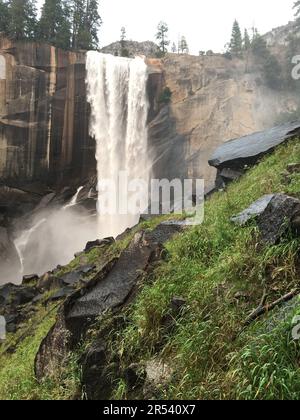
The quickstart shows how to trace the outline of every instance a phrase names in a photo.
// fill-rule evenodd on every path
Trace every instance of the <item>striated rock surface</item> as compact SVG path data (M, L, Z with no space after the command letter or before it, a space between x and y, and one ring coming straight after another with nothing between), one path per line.
M222 168L228 168L241 170L246 165L250 165L256 162L262 156L267 153L272 151L277 146L293 137L300 135L300 121L297 122L287 123L262 132L252 134L238 139L232 140L219 147L214 153L209 162L213 166L219 169Z
M26 42L12 42L4 38L0 38L0 183L16 186L29 181L39 180L49 184L66 183L71 180L75 182L88 176L95 169L94 145L88 134L88 119L89 111L85 96L85 53L66 52L46 44L42 44Z
M235 59L231 60L221 55L204 56L200 57L184 55L168 54L162 62L164 83L172 92L171 102L150 122L150 141L159 146L163 156L161 166L159 156L156 164L160 175L172 173L175 166L178 176L185 176L202 178L206 179L206 190L210 189L215 182L216 169L209 167L208 162L214 150L228 140L250 134L274 126L275 119L283 112L297 108L298 98L292 93L272 90L265 86L260 67L253 61ZM180 156L180 163L179 167L177 161Z
M244 173L245 169L255 164L262 157L266 154L272 152L274 148L294 137L300 136L300 121L295 121L297 122L286 123L264 131L256 133L233 140L229 141L217 148L209 161L209 164L218 170L216 185L219 188L223 188L229 182L236 179Z
M146 272L151 272L154 264L162 259L163 245L175 235L185 229L181 225L164 223L159 225L152 231L143 231L136 234L127 248L123 251L118 259L114 259L106 263L85 288L81 289L66 300L59 314L55 325L41 344L35 363L36 375L39 380L49 374L49 367L58 364L62 364L69 350L74 348L86 333L90 325L99 317L110 311L116 314L125 305L134 298L137 285ZM101 372L98 372L97 388L92 388L90 383L85 383L89 399L100 398L99 393L103 396ZM83 380L92 377L89 373L93 366L89 364L90 357L83 368ZM102 357L102 349L99 354L99 350L106 347L105 337L101 337L101 341L93 353L97 353L99 357ZM102 362L105 364L105 357Z

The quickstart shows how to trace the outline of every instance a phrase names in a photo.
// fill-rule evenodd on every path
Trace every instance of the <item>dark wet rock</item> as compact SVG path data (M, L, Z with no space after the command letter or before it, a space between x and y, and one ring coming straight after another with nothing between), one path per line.
M139 364L133 363L125 369L122 375L124 378L127 385L128 389L133 390L134 390L139 387L143 386L146 379L147 374L146 373L145 366L143 366Z
M42 343L36 358L36 374L38 379L46 376L50 365L61 364L68 351L75 347L82 338L91 324L99 317L109 311L116 315L124 305L129 304L134 299L137 285L144 274L149 272L160 253L164 243L177 233L182 231L182 226L174 225L159 225L153 231L141 232L135 235L129 246L121 253L120 257L107 263L83 289L79 290L66 300L58 316L56 324ZM97 383L98 389L104 389L100 379ZM91 375L93 382L92 387L95 387L95 376ZM84 387L90 386L85 381ZM60 347L63 342L64 348Z
M106 238L102 240L97 240L88 242L86 245L84 252L88 252L94 248L99 248L108 246L114 243L115 242L114 238L110 237L112 238Z
M41 199L41 196L39 192L33 191L29 188L25 190L21 188L13 188L3 184L0 188L0 212L8 218L17 217L23 216L26 212L32 211Z
M69 318L86 317L94 317L98 316L106 310L113 309L123 304L136 284L141 272L145 271L151 260L151 258L158 247L174 234L179 231L178 226L161 225L152 231L136 234L130 245L121 255L116 265L105 279L89 293L77 300L72 310L68 315Z
M37 283L37 287L39 291L49 291L58 289L64 286L64 283L62 279L57 277L50 272L47 273L45 273L41 278L40 277Z
M300 200L283 194L266 195L251 205L248 209L232 219L236 223L243 226L251 219L256 219L261 235L262 241L271 244L276 244L285 233L289 230L298 235L300 232Z
M98 339L88 350L82 359L82 381L85 385L86 393L88 400L99 400L104 399L109 397L111 386L111 382L108 375L106 373L106 364L107 360L106 353L107 351L105 343Z
M300 201L292 197L282 194L276 194L272 199L264 212L258 217L258 226L260 230L263 241L270 244L276 244L285 233L290 229L294 230L294 221L299 220L300 212Z
M44 294L39 294L32 300L32 304L35 305L36 305L40 303L44 300Z
M123 241L121 240L126 239L127 236L132 232L132 228L127 228L123 233L117 236L116 241Z
M66 274L61 277L61 279L65 285L69 285L72 286L79 282L81 279L82 275L80 272L76 271L72 271L72 272Z
M300 173L300 163L292 163L287 166L287 170L289 174Z
M38 282L39 278L39 276L35 274L31 274L33 275L29 275L23 276L22 285L29 285L36 284Z
M6 284L0 288L0 307L11 306L9 307L14 307L18 306L23 305L32 301L32 299L36 296L37 292L36 288L32 287L24 286L17 286L13 284Z
M229 182L237 178L244 173L246 167L252 166L257 163L260 158L266 154L271 152L279 145L294 137L300 136L300 121L297 122L287 123L262 132L256 133L224 143L215 152L209 162L210 166L216 167L218 171L216 184L217 188L222 188Z
M246 225L247 223L255 218L256 218L264 212L272 199L274 198L274 194L270 194L262 197L260 199L253 203L245 210L236 216L232 217L231 221L236 224L242 226Z
M96 265L87 265L80 267L78 270L78 272L83 274L84 275L90 274L92 272L96 269Z
M186 305L186 303L187 303L185 299L181 297L173 297L171 301L171 305L172 311L178 314Z
M243 172L235 170L228 168L224 168L219 174L219 175L222 179L226 181L226 183L231 182L236 180L242 176Z
M17 331L17 325L13 323L8 323L10 324L6 324L6 332L8 333L15 334Z
M34 211L36 212L44 209L48 207L53 201L56 196L56 194L55 192L51 192L43 197L39 203L35 208Z
M48 302L53 302L61 300L66 298L72 294L74 293L74 289L71 287L64 287L53 294L48 300Z
M5 315L6 326L7 325L14 323L17 323L18 321L18 314L8 314L10 315Z
M220 146L215 152L209 162L210 165L219 169L228 168L239 170L243 170L246 165L252 165L256 163L260 157L269 152L273 151L275 147L281 144L291 138L295 137L300 134L300 121L297 122L287 123L265 131L253 134L227 142Z

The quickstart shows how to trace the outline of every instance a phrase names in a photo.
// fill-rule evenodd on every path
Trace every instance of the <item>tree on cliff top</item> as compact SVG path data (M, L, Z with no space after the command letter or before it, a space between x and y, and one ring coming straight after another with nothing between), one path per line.
M6 1L0 0L0 33L2 32L6 34L7 34L9 25L9 13L8 2Z
M183 54L187 54L189 53L189 49L187 41L185 37L186 36L182 36L180 42L179 48L181 53Z
M8 34L11 38L15 40L30 39L34 39L36 34L37 23L36 0L10 0L9 15L9 19Z
M247 29L245 29L244 34L244 38L243 43L244 49L247 53L251 48L251 42L249 34Z
M98 31L100 27L102 22L98 10L98 0L72 0L72 47L76 49L93 49L97 48L99 42L98 35Z
M46 41L51 43L56 46L67 49L70 48L71 33L71 29L70 16L71 12L68 0L45 0L42 10L41 17L38 26L38 38Z
M237 20L235 20L233 26L231 40L229 46L229 50L231 54L239 56L242 54L243 46L243 42L241 30L239 24Z
M163 55L167 52L167 48L170 43L170 42L168 39L168 32L169 30L168 25L164 22L160 22L158 26L158 31L156 35L156 40L159 42L159 46L160 50Z
M121 28L121 32L120 41L121 49L120 53L121 57L126 57L127 59L130 55L129 51L126 47L126 28L124 27Z
M295 2L293 7L296 11L295 13L296 21L299 27L300 23L300 0L299 0Z

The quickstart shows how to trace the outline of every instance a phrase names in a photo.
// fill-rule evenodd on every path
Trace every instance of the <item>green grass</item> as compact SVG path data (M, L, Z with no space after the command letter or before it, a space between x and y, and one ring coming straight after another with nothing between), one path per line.
M299 345L290 341L291 326L278 324L278 329L283 335L283 343L279 342L276 333L254 338L251 333L239 335L244 320L258 306L265 289L268 294L268 302L272 302L300 284L298 255L300 240L288 237L276 246L263 247L260 243L256 225L243 228L237 227L230 222L230 217L238 213L264 194L282 192L297 196L300 192L300 174L292 174L288 183L282 175L288 164L300 161L300 141L293 141L288 145L281 146L273 155L266 158L257 166L249 171L242 179L232 184L226 192L219 193L206 203L204 224L190 229L167 244L170 259L158 268L153 276L145 283L135 304L126 311L126 327L121 331L114 331L111 336L112 353L118 356L122 368L138 361L141 365L155 356L164 360L174 369L173 380L160 391L160 398L188 399L271 398L294 398L297 393L300 374L298 367ZM264 347L259 344L265 340L276 355L280 348L284 348L274 360L277 374L270 382L264 393L255 394L253 390L257 385L257 370L262 378ZM181 314L173 314L170 305L173 296L182 296L188 303ZM119 384L125 396L123 377L117 378L114 395L120 395ZM246 357L253 357L251 372L245 367L249 361ZM279 388L289 377L289 383L284 392ZM235 298L237 292L246 296L245 300ZM173 323L165 323L173 317ZM267 369L266 378L271 373Z
M164 361L173 371L172 379L157 390L156 398L168 399L298 399L300 390L300 345L291 338L293 315L300 312L298 303L289 311L286 318L282 319L282 307L275 310L269 315L263 317L243 331L243 322L258 305L266 290L268 303L273 301L300 285L299 262L300 239L288 235L276 246L262 246L255 223L244 228L237 227L229 221L232 216L243 210L255 200L268 193L283 192L300 198L300 174L284 175L287 164L300 162L300 142L295 140L278 148L276 152L251 169L243 178L230 185L227 191L215 194L205 205L205 219L203 225L190 228L167 243L168 258L155 269L154 273L141 281L139 294L136 300L118 316L122 320L115 323L111 315L107 314L108 319L99 321L91 331L89 339L94 341L105 324L113 364L118 364L120 374L114 373L114 388L111 395L111 399L142 398L141 390L129 390L122 374L123 369L134 363L141 367L154 357ZM15 354L0 356L0 399L71 399L78 388L79 375L76 354L70 355L68 369L56 373L43 384L37 384L33 375L33 360L41 340L46 334L54 321L52 315L42 321L35 332L27 336L18 346ZM104 250L96 249L84 256L84 260L99 266L109 259L117 256L128 244L136 232L141 229L153 229L163 218L159 218L139 225L123 240ZM186 299L186 304L179 314L173 312L170 303L174 296ZM66 273L76 268L84 261L79 257L63 269Z
M12 354L5 353L3 347L0 350L0 400L44 400L67 399L72 398L78 390L79 377L77 361L75 359L75 355L70 358L68 368L58 372L53 372L53 376L40 383L36 381L34 373L34 361L41 342L55 322L56 314L56 309L54 306L49 308L40 308L35 317L27 321L17 334L19 335L9 337L5 346L17 344L15 352Z

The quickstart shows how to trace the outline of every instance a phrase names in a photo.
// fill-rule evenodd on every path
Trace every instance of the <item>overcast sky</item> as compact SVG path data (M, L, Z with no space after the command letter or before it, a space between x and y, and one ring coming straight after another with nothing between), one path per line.
M103 25L100 32L100 40L102 47L120 38L120 27L125 26L127 30L128 38L139 41L150 40L155 40L156 27L159 21L163 20L168 23L170 31L170 40L176 42L180 34L185 35L187 39L192 53L198 54L199 50L205 50L212 49L217 52L222 51L229 40L233 21L236 17L243 28L251 28L254 24L262 34L276 27L283 25L293 18L294 13L292 9L295 0L147 0L100 0L100 11L103 21Z

